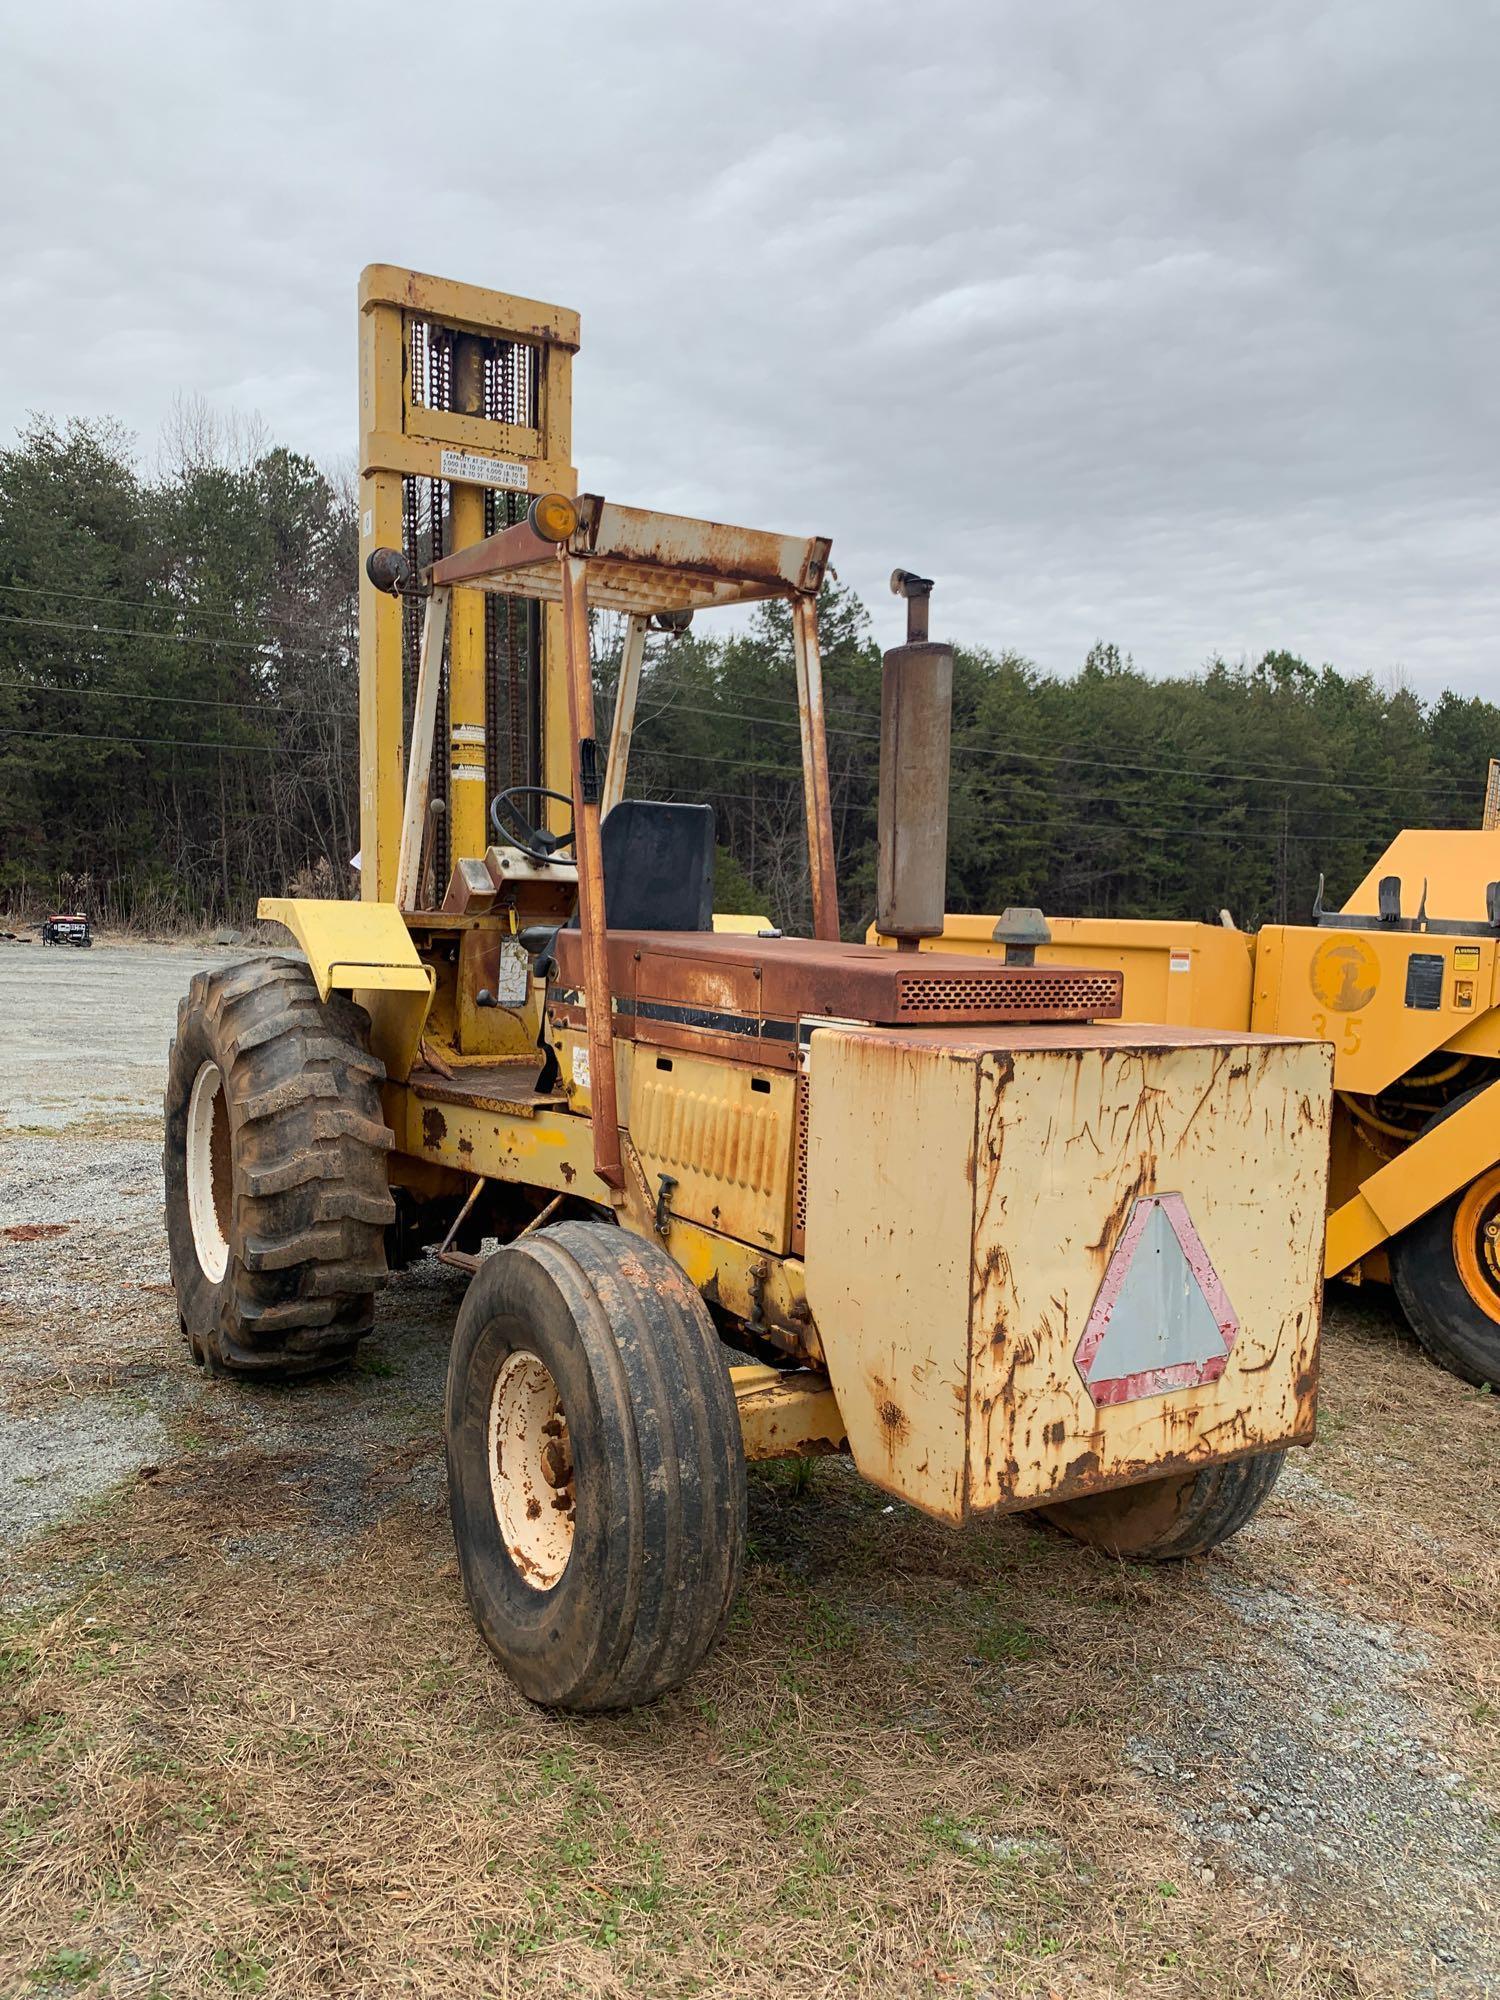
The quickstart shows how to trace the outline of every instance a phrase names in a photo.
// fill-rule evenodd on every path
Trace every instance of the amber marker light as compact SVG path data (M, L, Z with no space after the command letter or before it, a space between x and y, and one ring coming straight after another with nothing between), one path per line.
M529 525L539 538L552 543L561 543L570 539L578 527L577 510L572 500L563 494L551 493L537 497L531 504L528 515Z

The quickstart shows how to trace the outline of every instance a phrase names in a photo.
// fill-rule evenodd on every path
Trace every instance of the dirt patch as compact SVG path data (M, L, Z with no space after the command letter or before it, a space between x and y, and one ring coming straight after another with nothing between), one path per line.
M69 1223L27 1223L0 1228L0 1239L16 1242L29 1242L42 1240L66 1234L73 1225Z

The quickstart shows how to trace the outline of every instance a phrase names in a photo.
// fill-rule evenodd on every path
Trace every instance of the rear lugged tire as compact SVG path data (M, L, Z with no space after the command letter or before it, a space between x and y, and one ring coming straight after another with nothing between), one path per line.
M180 1009L169 1061L165 1108L165 1211L171 1270L182 1328L195 1360L215 1371L274 1378L309 1376L346 1363L372 1325L374 1295L387 1279L384 1232L394 1215L385 1165L393 1137L383 1120L379 1088L385 1069L369 1049L367 1015L343 994L322 1002L306 963L289 957L264 959L195 975Z
M1474 1385L1500 1387L1500 1169L1492 1168L1396 1236L1387 1247L1392 1283L1404 1315L1422 1346L1439 1365ZM1427 1132L1490 1084L1463 1093L1427 1123Z
M1039 1510L1043 1517L1075 1538L1111 1554L1139 1561L1166 1561L1195 1557L1219 1545L1243 1528L1269 1497L1283 1468L1285 1452L1272 1451L1174 1478L1166 1478L1066 1502Z
M747 1484L738 1415L724 1351L702 1299L663 1249L611 1224L569 1222L538 1230L482 1263L458 1315L447 1386L447 1452L452 1518L465 1591L482 1637L524 1694L539 1704L577 1713L645 1704L687 1679L723 1631L742 1574Z

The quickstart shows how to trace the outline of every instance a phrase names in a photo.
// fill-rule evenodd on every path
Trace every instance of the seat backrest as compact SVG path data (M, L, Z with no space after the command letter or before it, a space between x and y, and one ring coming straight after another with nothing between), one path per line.
M618 802L602 821L601 836L607 926L612 929L688 932L712 930L715 838L715 815L712 806L627 799Z

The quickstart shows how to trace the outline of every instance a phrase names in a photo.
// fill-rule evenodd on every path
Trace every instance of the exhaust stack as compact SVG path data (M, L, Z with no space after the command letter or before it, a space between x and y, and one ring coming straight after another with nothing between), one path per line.
M934 581L898 568L891 577L892 591L907 602L907 641L884 655L882 686L876 929L896 941L899 950L915 951L921 938L942 935L946 901L953 646L929 640L929 601Z

